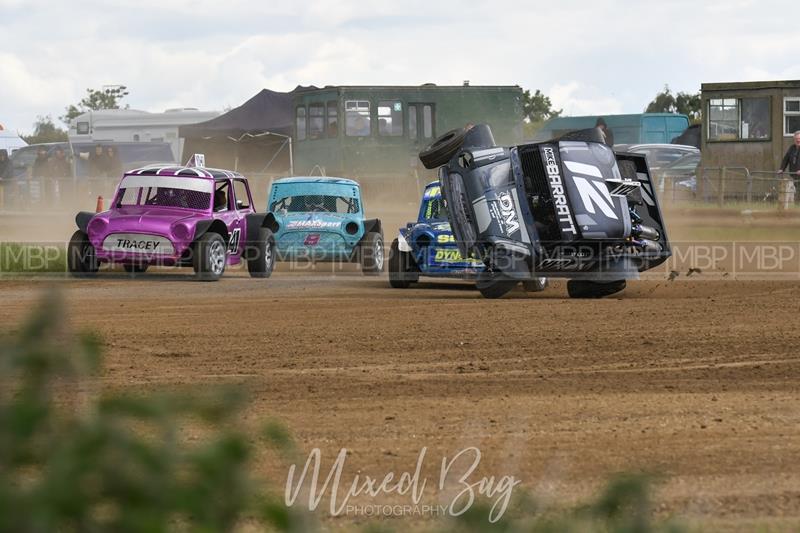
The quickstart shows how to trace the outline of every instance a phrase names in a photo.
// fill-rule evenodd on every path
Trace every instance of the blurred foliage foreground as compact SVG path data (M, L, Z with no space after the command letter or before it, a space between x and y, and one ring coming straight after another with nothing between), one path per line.
M252 476L253 440L237 427L237 414L243 403L242 395L225 388L199 395L149 392L144 396L132 396L101 390L97 379L101 366L99 338L91 335L73 335L66 329L61 298L54 292L16 333L0 339L0 532L124 532L265 530L306 531L321 528L313 516L287 507ZM675 529L667 524L652 524L645 479L624 476L612 482L593 504L566 511L541 510L524 493L497 524L487 523L488 510L479 504L458 519L427 522L419 526L434 531L599 531L640 532ZM284 428L274 424L265 427L264 440L282 452L291 452L292 444ZM405 531L400 522L388 521L361 525L368 530L390 531L393 524ZM202 437L190 442L180 429L187 426L202 429Z

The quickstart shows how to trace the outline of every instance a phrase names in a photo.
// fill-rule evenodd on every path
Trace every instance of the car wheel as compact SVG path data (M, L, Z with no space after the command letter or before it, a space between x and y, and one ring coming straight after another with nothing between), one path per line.
M67 250L67 259L68 269L70 273L76 276L85 276L95 274L99 269L99 263L97 259L94 246L90 242L88 236L85 232L78 230L72 236L69 242Z
M626 280L620 280L609 282L599 282L587 280L569 280L567 284L568 295L572 298L600 298L612 295L625 289L626 285Z
M415 263L411 253L399 250L399 240L395 239L391 244L388 265L390 286L394 288L408 288L410 284L418 281L419 277L419 273L415 271Z
M274 236L271 230L267 228L262 228L259 233L259 241L251 244L252 248L251 255L253 256L248 259L247 264L250 276L256 278L269 278L273 270L276 257L276 245Z
M427 169L434 169L446 164L456 154L463 144L467 131L463 128L457 128L449 131L440 136L428 147L419 153L419 159Z
M384 263L384 248L383 239L379 232L370 232L364 238L360 247L360 258L362 266L362 273L366 275L378 275L383 271Z
M123 264L124 270L128 273L133 275L145 273L148 269L149 265L145 263L139 263L135 264Z
M195 245L193 262L194 269L197 279L205 281L216 281L221 277L224 272L227 260L226 247L223 237L216 233L210 232L204 234L196 241Z
M539 292L544 291L548 284L548 279L545 277L535 277L530 280L522 282L523 289L527 292Z
M503 296L512 290L520 281L512 279L500 273L492 272L487 272L480 273L476 282L476 287L484 298L491 299L496 299Z

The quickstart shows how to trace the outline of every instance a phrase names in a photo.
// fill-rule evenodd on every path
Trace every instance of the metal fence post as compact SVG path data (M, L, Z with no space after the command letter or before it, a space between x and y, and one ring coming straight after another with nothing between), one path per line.
M720 174L718 186L718 203L721 207L724 203L725 183L727 175L727 167L722 167Z

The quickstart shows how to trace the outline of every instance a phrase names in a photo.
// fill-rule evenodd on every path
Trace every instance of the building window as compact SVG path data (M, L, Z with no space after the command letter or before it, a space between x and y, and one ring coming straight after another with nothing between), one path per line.
M89 134L89 123L87 122L78 122L76 127L77 133L77 134L81 135L84 135Z
M759 98L709 99L708 140L715 141L769 140L770 136L770 101L768 97Z
M402 103L399 101L378 101L378 133L382 136L403 136L403 120Z
M423 137L427 139L433 138L434 134L434 130L433 109L431 105L423 105Z
M334 138L338 137L339 126L338 109L338 101L327 101L327 133L328 137Z
M784 98L784 129L783 136L793 136L795 131L800 131L800 97L793 97L791 98Z
M298 141L306 139L306 111L305 107L296 107L296 136Z
M418 134L417 125L417 105L408 105L408 118L409 122L408 125L409 139L416 139Z
M346 136L360 137L369 136L371 132L370 105L369 101L345 101Z
M314 103L309 105L308 112L309 110L308 139L318 139L323 137L325 132L325 107L323 103Z

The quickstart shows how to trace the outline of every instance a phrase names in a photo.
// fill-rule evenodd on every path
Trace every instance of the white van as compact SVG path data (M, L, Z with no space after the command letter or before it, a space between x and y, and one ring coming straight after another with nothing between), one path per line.
M139 110L125 109L90 111L82 114L69 121L69 140L73 143L146 142L165 142L170 144L175 160L180 160L184 140L177 135L179 126L207 121L219 115L217 111L200 111L195 108L170 109L162 113L153 113Z
M0 149L6 150L9 156L16 150L23 147L28 146L28 144L15 133L4 129L2 125L0 125Z

